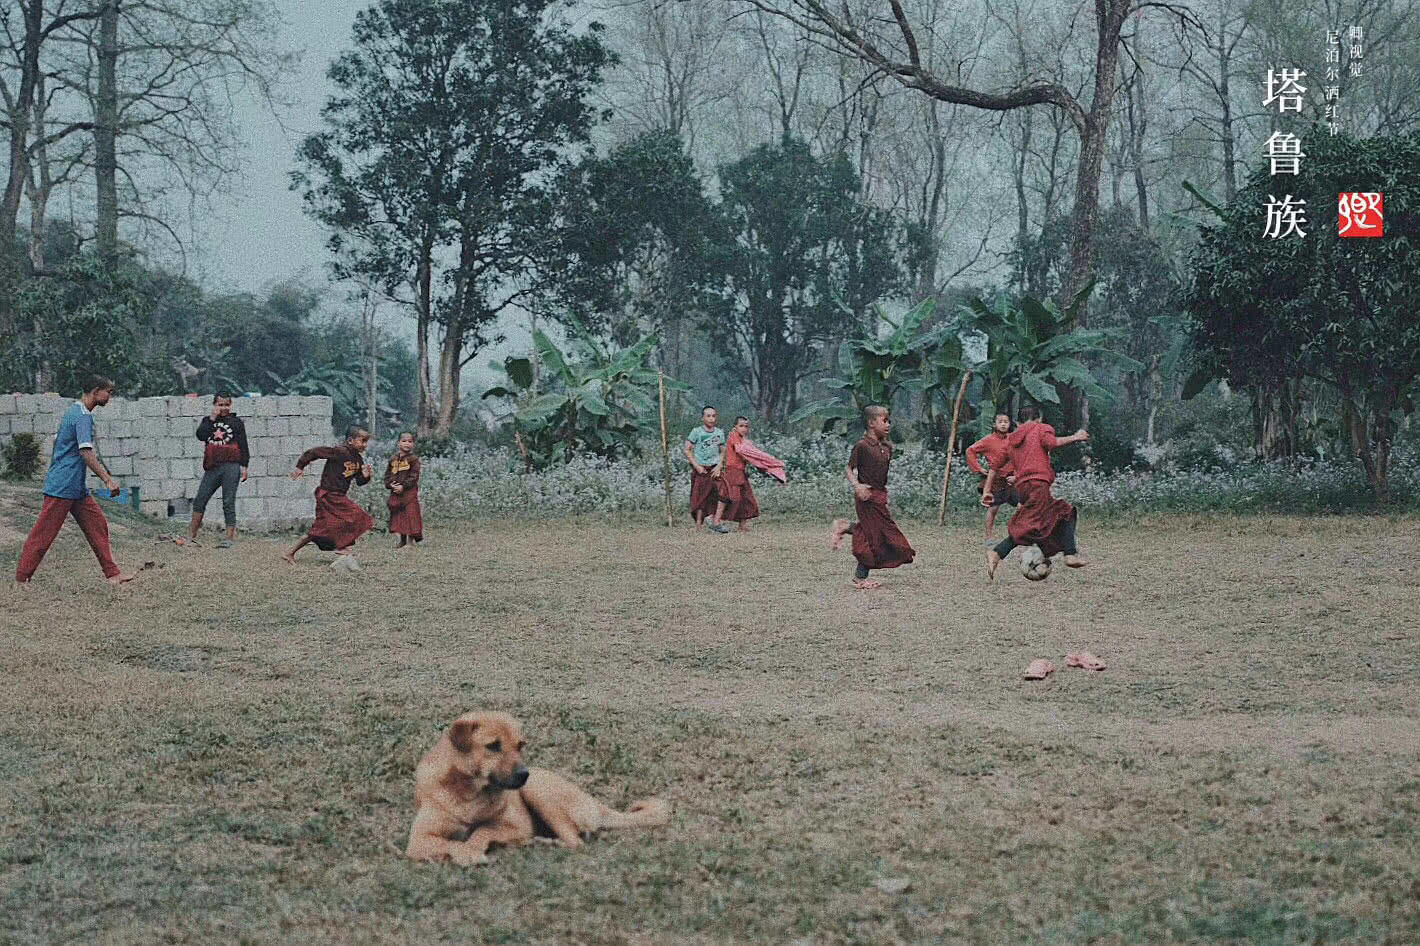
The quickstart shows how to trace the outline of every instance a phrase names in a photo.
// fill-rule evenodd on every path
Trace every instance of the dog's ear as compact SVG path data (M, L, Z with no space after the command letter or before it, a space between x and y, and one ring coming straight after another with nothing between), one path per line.
M456 720L449 729L449 739L454 748L460 752L470 752L474 745L473 735L479 727L476 722L465 720Z

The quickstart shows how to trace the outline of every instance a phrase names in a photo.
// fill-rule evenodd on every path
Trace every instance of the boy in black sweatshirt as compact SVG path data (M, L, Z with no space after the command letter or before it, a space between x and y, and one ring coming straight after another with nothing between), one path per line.
M242 420L232 413L232 395L223 392L215 395L211 414L201 420L196 432L197 438L205 443L203 463L204 474L194 501L187 542L195 542L209 500L220 484L223 494L222 506L227 535L218 544L218 548L229 548L233 544L236 526L236 496L239 482L247 481L250 456L245 428Z

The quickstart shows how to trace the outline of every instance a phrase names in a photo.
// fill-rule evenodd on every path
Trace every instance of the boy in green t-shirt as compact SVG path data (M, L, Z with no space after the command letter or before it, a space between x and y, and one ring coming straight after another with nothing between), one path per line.
M716 427L718 416L716 409L707 405L702 412L702 425L693 429L687 437L684 447L684 453L692 469L690 508L698 528L707 525L713 531L726 534L728 528L716 522L714 516L719 496L717 481L721 474L721 464L727 435Z

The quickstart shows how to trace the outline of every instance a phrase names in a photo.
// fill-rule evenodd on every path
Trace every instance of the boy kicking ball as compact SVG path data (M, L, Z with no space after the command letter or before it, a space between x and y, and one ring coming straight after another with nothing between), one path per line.
M369 431L358 425L347 427L345 443L337 446L318 447L305 451L299 458L290 478L298 479L305 475L305 467L318 458L326 461L315 495L316 503L316 518L308 533L282 558L295 565L295 554L308 543L314 543L323 551L334 551L336 555L331 567L355 571L360 568L352 553L353 547L358 538L373 527L373 518L347 496L351 481L363 485L371 480L373 473L371 466L364 462L363 454L370 439Z

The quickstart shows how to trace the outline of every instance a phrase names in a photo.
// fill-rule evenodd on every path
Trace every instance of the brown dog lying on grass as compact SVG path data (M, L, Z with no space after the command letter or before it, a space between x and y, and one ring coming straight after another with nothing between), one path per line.
M550 770L524 767L520 756L525 743L519 722L504 713L477 711L460 716L418 764L415 779L416 814L406 853L412 860L451 861L464 867L489 863L486 853L490 844L521 845L537 836L552 837L568 848L579 848L582 836L601 829L665 825L669 820L669 805L656 798L635 802L626 813L613 810Z

